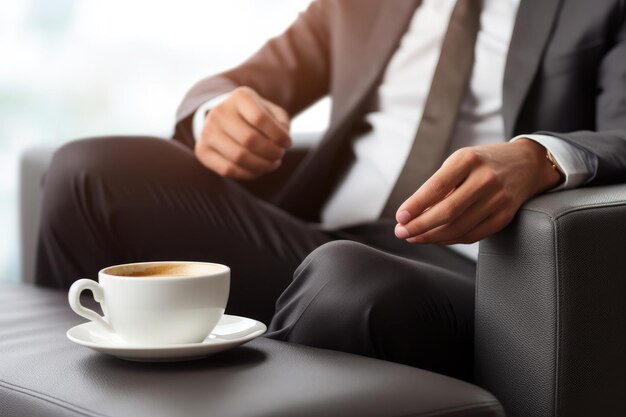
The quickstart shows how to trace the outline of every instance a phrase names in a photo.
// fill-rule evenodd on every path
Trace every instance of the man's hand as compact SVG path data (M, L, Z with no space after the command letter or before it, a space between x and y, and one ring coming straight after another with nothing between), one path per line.
M281 165L282 157L291 145L289 130L290 119L288 113L280 107L264 99L249 87L239 87L233 91L227 99L208 113L201 135L195 146L195 154L202 164L223 177L238 179L254 179L264 174L275 170Z
M396 236L411 243L436 243L440 244L473 243L502 229L510 222L521 205L530 198L557 185L561 179L559 174L546 159L546 149L530 139L522 139L514 142L465 148L454 153L442 164L441 168L401 205L396 214L397 225L395 231Z

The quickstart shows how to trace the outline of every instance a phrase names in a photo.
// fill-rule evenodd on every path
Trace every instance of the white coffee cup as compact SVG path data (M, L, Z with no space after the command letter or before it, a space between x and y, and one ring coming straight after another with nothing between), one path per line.
M131 345L155 346L201 342L209 335L223 315L228 299L230 284L230 269L226 266L213 263L168 261L137 263L113 266L102 269L98 275L98 282L88 279L80 279L71 286L68 296L70 306L79 315L101 325L104 329L115 333ZM91 290L96 301L100 303L104 317L80 304L80 294L87 289Z

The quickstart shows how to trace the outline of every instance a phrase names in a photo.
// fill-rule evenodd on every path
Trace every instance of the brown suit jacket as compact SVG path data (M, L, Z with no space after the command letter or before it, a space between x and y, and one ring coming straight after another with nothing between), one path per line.
M350 161L350 140L363 125L363 117L375 104L376 91L386 67L419 4L420 0L317 0L281 35L271 40L254 55L238 67L200 81L188 92L178 111L175 138L193 145L189 121L193 113L204 101L242 85L250 86L266 98L282 106L293 116L328 94L333 99L330 125L319 145L304 160L277 196L275 203L301 218L314 221L319 218L320 209L340 175ZM599 162L597 173L591 184L626 181L626 0L521 0L507 59L503 88L503 114L507 139L521 133L544 133L554 135L596 154Z

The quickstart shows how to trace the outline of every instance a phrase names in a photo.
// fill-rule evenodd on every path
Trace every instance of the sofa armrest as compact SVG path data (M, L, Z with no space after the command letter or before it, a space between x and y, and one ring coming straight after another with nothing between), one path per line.
M21 270L21 282L34 283L34 272L36 245L38 233L42 193L41 189L43 178L52 158L54 151L52 147L39 146L26 149L21 156L19 167L19 214L20 224L19 228L21 260L20 266Z
M477 382L498 396L509 417L606 416L626 415L626 317L626 184L556 192L541 196L523 206L513 222L504 230L480 243L477 283L475 346Z

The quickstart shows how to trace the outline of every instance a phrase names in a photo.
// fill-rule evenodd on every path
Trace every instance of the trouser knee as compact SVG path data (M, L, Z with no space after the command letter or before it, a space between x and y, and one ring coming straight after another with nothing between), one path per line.
M427 263L414 261L391 255L355 242L336 241L322 246L312 253L297 270L292 284L283 294L277 304L277 313L270 327L270 337L319 347L341 350L385 359L468 378L471 373L473 318L473 281Z
M60 286L67 286L66 278L87 270L86 265L104 266L108 259L125 261L119 255L134 231L134 224L150 224L150 228L157 227L162 219L161 210L164 206L175 201L176 193L182 193L185 188L218 195L223 183L219 177L203 167L190 150L179 143L152 137L104 137L70 142L56 152L44 177L37 257L37 282ZM69 268L60 265L81 265L70 274L66 272ZM47 276L56 276L53 283Z
M63 146L55 153L44 179L44 195L42 228L50 221L59 220L73 212L70 208L80 204L80 211L96 209L95 204L106 204L107 198L114 193L127 193L131 201L137 192L150 189L151 184L158 186L170 183L187 184L201 177L208 192L217 193L220 188L220 179L200 164L191 151L179 143L173 141L150 137L105 137L74 141Z

